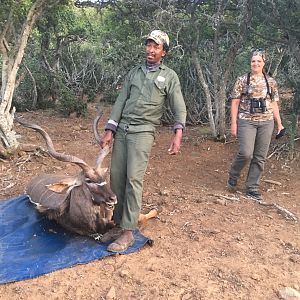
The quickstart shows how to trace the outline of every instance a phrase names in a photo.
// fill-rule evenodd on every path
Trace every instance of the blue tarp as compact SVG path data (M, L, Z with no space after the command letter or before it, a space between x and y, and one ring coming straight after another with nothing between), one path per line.
M12 199L0 201L0 284L22 280L36 277L50 272L79 264L83 264L114 254L105 250L108 246L91 238L78 235L69 232L60 227L57 223L49 220L37 212L26 195L23 195ZM122 254L126 254L134 252L143 247L147 242L151 242L137 230L135 233L135 244Z

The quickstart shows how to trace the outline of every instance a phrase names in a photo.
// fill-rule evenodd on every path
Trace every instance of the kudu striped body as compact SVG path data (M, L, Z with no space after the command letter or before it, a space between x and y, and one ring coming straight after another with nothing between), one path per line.
M54 158L61 161L75 164L81 168L81 172L75 176L61 175L52 175L42 174L35 177L29 182L26 189L26 193L29 197L31 202L35 204L38 211L46 216L50 219L54 220L62 226L70 231L83 235L102 234L114 226L112 219L114 206L118 200L105 180L105 175L108 170L101 167L102 161L109 152L109 148L106 147L100 150L95 168L90 167L87 163L75 156L59 153L55 150L51 139L47 132L38 125L29 123L15 117L16 121L25 127L30 128L40 133L46 142L49 154ZM97 127L101 116L98 116L94 122L94 133L97 141L99 142L99 135L97 131Z

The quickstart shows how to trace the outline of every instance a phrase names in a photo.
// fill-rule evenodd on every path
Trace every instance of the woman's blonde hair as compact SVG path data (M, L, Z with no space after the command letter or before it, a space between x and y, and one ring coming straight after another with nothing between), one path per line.
M266 53L264 49L258 48L259 49L254 49L252 52L252 56L250 57L256 56L257 56L257 55L262 57L263 61L266 62Z

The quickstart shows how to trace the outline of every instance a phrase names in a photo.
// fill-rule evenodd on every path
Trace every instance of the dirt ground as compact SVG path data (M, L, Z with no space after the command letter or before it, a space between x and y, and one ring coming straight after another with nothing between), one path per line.
M279 294L282 289L289 287L300 291L300 232L299 223L289 219L284 213L271 206L264 206L243 196L245 173L238 184L238 193L231 193L226 189L227 173L238 146L237 142L225 143L217 143L208 138L207 127L188 127L183 140L181 152L178 156L170 156L167 152L172 132L169 128L163 127L158 130L156 142L153 148L145 179L143 199L143 211L147 212L151 207L160 207L161 211L158 218L150 220L142 232L155 241L153 247L146 246L138 252L128 255L116 255L86 264L61 270L33 279L7 284L0 285L0 299L146 299L189 300L196 299L213 300L250 299L259 300L280 299ZM26 119L44 127L51 136L57 150L78 156L93 166L98 149L92 134L91 125L97 110L92 107L90 115L86 120L73 117L68 119L57 117L50 111L29 112L22 114ZM271 155L273 151L287 141L284 137L281 141L273 139L262 182L261 188L265 201L271 204L276 204L300 218L300 161L296 159L292 161L286 160L284 153ZM25 186L31 177L40 173L63 173L74 174L79 170L72 165L56 161L40 149L35 151L22 151L16 159L0 162L0 199L6 199L22 194ZM21 136L20 141L45 147L44 142L37 133L17 125L16 130ZM103 130L106 117L100 123ZM104 163L109 167L109 157ZM299 140L296 145L299 151L300 145ZM276 181L271 184L268 180Z

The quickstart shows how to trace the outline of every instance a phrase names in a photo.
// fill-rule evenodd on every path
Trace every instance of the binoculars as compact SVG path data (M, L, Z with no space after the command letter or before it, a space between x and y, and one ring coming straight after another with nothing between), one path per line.
M250 113L263 113L267 111L266 102L265 98L251 98L250 101Z

